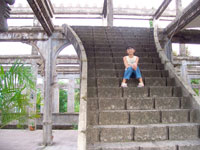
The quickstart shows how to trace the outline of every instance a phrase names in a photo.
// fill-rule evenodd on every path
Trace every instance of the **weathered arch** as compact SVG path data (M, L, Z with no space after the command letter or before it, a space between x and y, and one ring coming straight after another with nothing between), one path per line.
M78 150L86 150L86 137L87 119L87 58L85 50L83 45L80 39L73 29L69 26L67 25L63 25L63 32L70 44L71 43L73 45L76 51L81 63L81 76L80 74L81 79L80 96L80 104L79 117L79 121L78 128L79 126L78 133Z

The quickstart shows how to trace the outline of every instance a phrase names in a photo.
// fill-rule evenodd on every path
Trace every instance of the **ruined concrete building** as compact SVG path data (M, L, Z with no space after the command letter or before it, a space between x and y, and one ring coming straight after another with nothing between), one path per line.
M4 0L0 0L0 42L11 41L23 42L32 46L32 55L27 57L23 56L1 56L0 64L12 64L15 59L20 59L24 62L31 65L34 71L35 76L41 76L44 80L44 84L38 85L44 96L44 104L41 109L44 116L37 121L37 125L43 127L43 145L51 145L52 141L52 128L58 126L66 126L78 122L78 150L114 150L118 149L123 150L196 150L200 149L199 133L200 129L199 119L200 100L186 80L189 78L184 79L186 72L183 61L182 74L178 74L175 69L173 64L176 60L172 58L172 43L180 43L181 51L181 55L186 57L184 45L188 43L195 44L200 44L200 31L194 28L200 27L200 0L192 0L187 7L182 10L181 0L177 0L173 1L177 9L171 10L168 7L172 0L160 0L160 5L157 9L149 8L132 8L128 6L115 6L116 0L101 0L102 6L91 6L89 0L87 6L68 4L64 2L57 6L55 0L27 0L27 5L21 5L15 6L14 1ZM125 50L127 46L132 46L137 50L136 55L140 57L139 65L144 79L145 86L142 88L137 88L138 81L134 79L128 80L128 88L121 88L120 86L124 71L124 66L122 58L125 54ZM71 26L66 22L59 26L54 24L54 20L62 18L67 19L98 19L103 21L97 26ZM115 20L121 20L125 19L134 20L150 20L151 27L121 27L115 26ZM68 88L68 112L73 114L63 115L59 115L59 88ZM10 13L11 19L30 19L34 22L33 26L7 27L6 19L9 17L9 12L4 13L8 6L12 9ZM74 88L80 88L80 113L74 113ZM77 56L57 56L68 45L72 45L77 52ZM159 28L159 23L164 20L172 21L164 28ZM58 85L58 79L69 79L68 84ZM75 81L80 77L80 87ZM32 101L37 100L33 97Z

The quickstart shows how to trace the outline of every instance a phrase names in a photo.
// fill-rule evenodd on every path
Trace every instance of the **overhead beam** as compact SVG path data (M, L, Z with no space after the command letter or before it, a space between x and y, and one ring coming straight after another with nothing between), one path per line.
M185 30L181 31L174 35L172 39L172 42L176 43L180 43L195 44L200 44L200 30Z
M189 6L185 8L180 16L180 17L177 18L168 25L164 30L164 34L167 34L168 37L171 37L183 29L184 29L184 27L194 20L194 19L200 15L200 0L193 0Z
M0 33L0 42L15 42L38 41L44 41L48 40L47 32L46 34L42 27L32 27L34 26L26 27L21 27L17 26L15 27L9 27L9 28L8 32L2 33ZM61 33L59 32L62 31L62 27L56 27L55 30L55 32ZM61 40L65 40L65 37L60 34L60 36L58 38Z
M53 13L51 10L51 6L48 4L50 3L46 1L48 0L27 0L35 15L41 24L48 36L51 36L54 30L54 26L52 21Z
M62 16L67 15L96 15L101 16L104 14L102 8L98 7L94 8L88 7L67 7L61 6L63 7L54 7L54 15L58 15ZM114 15L118 15L135 16L150 16L152 17L155 13L156 10L155 9L143 8L144 9L138 8L113 8L113 11ZM11 14L11 18L16 18L22 16L33 16L33 13L31 9L27 7L11 7L12 9ZM162 14L162 17L176 17L176 12L175 8L174 10L165 9L167 10ZM105 6L104 8L106 8Z
M107 15L107 0L104 0L103 9L102 14L105 19Z
M172 0L164 0L163 2L159 7L153 16L153 20L156 19L156 20L161 16L168 6Z

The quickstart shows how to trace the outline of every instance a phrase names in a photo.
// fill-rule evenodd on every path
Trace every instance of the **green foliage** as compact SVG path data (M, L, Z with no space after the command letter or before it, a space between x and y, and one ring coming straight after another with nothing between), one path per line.
M199 84L200 79L199 81L199 79L192 79L191 82L191 84Z
M73 124L73 130L78 130L78 125L77 124Z
M79 89L75 89L75 112L79 112L80 100L80 90Z
M3 66L0 66L0 105L1 119L2 127L6 125L14 120L18 120L18 126L25 123L26 122L28 118L32 118L36 117L35 114L29 115L26 108L34 106L30 103L30 92L31 90L35 90L34 78L31 71L30 67L26 67L18 61L16 61L16 63L12 66L11 66L9 70L4 70Z
M151 28L153 28L153 20L149 20L150 29Z
M198 95L196 96L199 96L199 89L194 88L194 90L193 88L194 92Z
M40 89L38 89L37 92L36 107L37 113L41 112L40 111L40 107L43 105L42 102L43 97L40 95L42 94Z
M59 107L59 112L67 112L67 103L68 95L66 90L62 89L60 89L59 92L59 102L60 100Z

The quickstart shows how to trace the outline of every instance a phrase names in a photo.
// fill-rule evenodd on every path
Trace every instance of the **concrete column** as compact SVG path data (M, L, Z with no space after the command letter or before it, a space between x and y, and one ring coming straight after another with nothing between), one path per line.
M176 15L177 17L181 14L182 10L182 0L176 0Z
M113 26L113 0L107 0L107 26Z
M185 44L179 44L180 57L181 56L187 56L186 53L186 48Z
M176 0L176 17L179 17L181 15L182 9L182 0ZM186 49L185 44L180 44L179 47L180 52L180 56L186 56Z
M184 60L180 63L182 63L181 68L181 76L185 82L189 82L187 76L187 64L186 60Z
M67 106L68 112L74 112L74 108L75 98L75 80L72 76L70 79L69 77L69 84L68 88L69 86L68 91L68 101Z
M36 113L36 107L37 95L37 91L35 90L31 90L30 99L30 103L34 104L33 105L33 107L30 107L29 110L29 114L31 115L35 113ZM32 66L31 68L33 73L35 85L37 84L38 67L36 62L34 61L32 62ZM28 124L28 126L30 126L34 125L36 128L36 119L29 119Z
M53 85L54 89L52 90L54 90L53 93L53 113L59 113L59 88L57 76L55 73L54 80L54 87Z
M52 144L52 105L53 87L53 75L55 71L54 60L55 62L53 55L53 48L52 37L50 37L48 41L47 41L42 45L45 52L45 68L44 85L44 93L45 91L44 100L44 104L43 121L43 144L47 146Z

